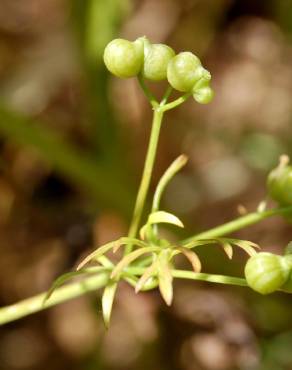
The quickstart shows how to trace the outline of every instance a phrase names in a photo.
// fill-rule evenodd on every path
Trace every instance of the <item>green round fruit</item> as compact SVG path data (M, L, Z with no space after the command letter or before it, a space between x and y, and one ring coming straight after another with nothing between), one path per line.
M145 78L154 81L158 81L166 79L167 75L167 67L169 62L175 55L174 50L168 46L163 44L153 44L147 45L146 43L144 51L145 56L144 57L143 74Z
M268 177L267 184L268 192L271 198L278 202L279 204L286 205L292 205L292 166L290 166L286 163L280 163L278 167L271 171Z
M173 88L179 91L184 92L190 92L194 87L194 86L202 76L202 72L201 65L199 58L190 52L182 52L172 58L168 64L167 71L167 77L168 81Z
M142 68L144 57L144 47L142 39L137 39L134 43L124 39L115 39L109 43L106 47L104 51L104 62L108 70L113 74L118 77L123 78L127 78L137 76L140 72Z
M247 262L245 269L245 276L248 284L251 288L259 293L264 294L269 294L275 291L284 285L288 278L291 270L290 265L287 261L284 256L281 256L270 253L265 252L261 252L251 257Z
M212 88L208 86L207 86L196 90L195 91L193 94L193 98L199 103L202 104L206 104L210 103L213 99L214 95L214 92Z

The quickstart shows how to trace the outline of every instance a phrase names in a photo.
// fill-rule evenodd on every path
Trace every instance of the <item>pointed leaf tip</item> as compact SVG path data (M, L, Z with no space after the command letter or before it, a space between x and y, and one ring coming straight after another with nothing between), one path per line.
M103 317L106 328L108 328L110 323L111 314L114 300L115 294L117 287L117 282L112 281L111 280L105 288L102 297L102 309Z

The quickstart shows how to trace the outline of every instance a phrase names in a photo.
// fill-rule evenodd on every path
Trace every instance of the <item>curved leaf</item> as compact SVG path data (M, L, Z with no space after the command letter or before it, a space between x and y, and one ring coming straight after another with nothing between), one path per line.
M169 262L169 252L170 251L166 250L160 253L157 261L158 267L158 271L159 289L162 296L167 305L171 305L173 298L173 288L172 283L173 279Z
M109 326L111 315L114 298L118 283L114 281L109 281L108 285L105 288L102 297L102 310L104 322L106 327L108 328Z
M102 267L97 267L93 268L90 268L82 270L77 271L73 271L65 273L60 276L53 282L44 299L44 303L50 298L54 291L66 282L74 277L86 274L94 274L100 271L104 270L104 268Z
M86 264L94 259L97 260L98 258L112 249L116 252L118 248L123 245L130 244L134 244L143 247L147 245L143 242L139 240L134 238L123 237L115 241L111 242L110 242L98 248L86 257L81 262L77 267L77 271L81 269Z
M148 227L151 225L161 223L165 223L175 225L183 228L184 226L182 222L179 218L172 214L164 211L156 211L158 212L151 213L148 218L147 223L140 229L140 233L141 239L145 239L145 235Z
M123 269L129 265L129 264L142 255L146 253L150 253L153 252L158 251L161 249L159 247L151 246L147 247L146 247L138 249L125 256L116 266L113 270L111 275L111 279L112 278L116 277L119 273L121 273Z
M189 249L182 247L177 247L178 250L188 259L191 264L193 268L194 272L200 272L202 267L201 262L197 254Z

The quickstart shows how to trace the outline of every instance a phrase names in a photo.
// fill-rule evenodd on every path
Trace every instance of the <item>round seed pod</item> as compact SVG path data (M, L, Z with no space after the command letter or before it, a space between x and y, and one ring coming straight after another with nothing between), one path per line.
M137 76L140 72L142 68L144 57L144 47L142 37L133 42L123 39L116 39L110 42L106 47L104 51L104 62L108 70L113 74L118 77L123 78L127 78Z
M251 288L259 293L264 294L269 294L275 291L284 285L288 278L290 273L291 267L285 257L266 252L261 252L251 257L247 262L245 269L245 276L248 284Z
M167 77L168 81L173 88L179 91L183 92L187 92L191 91L196 83L202 77L202 73L201 64L199 58L190 52L182 52L172 58L168 64L167 71Z
M193 97L198 103L203 104L207 104L211 102L214 96L214 92L212 88L208 86L204 87L203 87L194 91L193 96Z
M143 74L145 78L154 81L158 81L166 79L167 75L167 67L169 62L175 55L174 50L168 46L164 44L149 44L145 43L144 53L145 55L144 59Z
M268 176L267 183L268 192L272 199L283 205L292 205L292 166L288 165L289 159L287 156L281 156L279 166L272 170Z

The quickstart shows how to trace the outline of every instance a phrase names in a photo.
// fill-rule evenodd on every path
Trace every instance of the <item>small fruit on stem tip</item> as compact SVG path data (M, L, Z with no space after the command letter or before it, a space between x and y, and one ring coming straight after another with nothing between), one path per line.
M277 290L283 286L288 279L291 269L291 265L285 256L276 255L271 253L266 252L262 252L256 254L249 259L245 267L245 276L248 284L251 288L259 293L264 294L269 294Z

